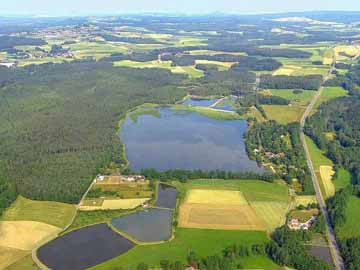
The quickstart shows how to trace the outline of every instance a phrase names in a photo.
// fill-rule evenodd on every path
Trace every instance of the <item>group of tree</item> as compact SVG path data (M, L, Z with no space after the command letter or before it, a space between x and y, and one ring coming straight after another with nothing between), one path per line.
M295 76L279 75L275 76L269 75L262 75L261 78L260 87L264 89L298 89L311 90L315 90L319 89L322 83L323 79L324 78L320 75Z
M313 194L314 192L311 177L309 173L303 148L300 139L299 132L299 124L295 123L286 125L282 125L274 121L269 121L264 123L260 123L256 121L252 121L249 128L246 133L245 138L246 146L249 157L256 160L260 163L266 163L270 162L276 165L282 176L290 184L295 178L302 184L303 194Z
M14 183L7 181L6 181L2 178L0 178L0 217L5 209L9 207L13 201L15 201L17 194L16 188Z
M9 35L2 35L4 36L0 36L0 51L7 49L11 49L15 47L16 46L30 45L35 46L39 46L47 44L44 40L37 38L26 37Z

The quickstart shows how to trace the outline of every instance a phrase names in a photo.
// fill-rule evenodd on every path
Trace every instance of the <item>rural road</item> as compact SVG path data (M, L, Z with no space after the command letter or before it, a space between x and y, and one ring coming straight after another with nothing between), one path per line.
M325 219L326 225L326 231L329 243L329 247L331 252L336 270L345 270L345 268L338 244L336 240L335 233L331 225L331 224L325 201L321 192L320 186L312 163L307 145L305 140L304 129L305 122L307 118L310 114L321 94L323 90L323 86L321 86L306 109L301 119L300 137L303 147L304 148L308 166L310 171L318 203L323 214ZM329 79L335 67L336 59L334 53L334 58L333 63L327 75L324 77L323 84Z

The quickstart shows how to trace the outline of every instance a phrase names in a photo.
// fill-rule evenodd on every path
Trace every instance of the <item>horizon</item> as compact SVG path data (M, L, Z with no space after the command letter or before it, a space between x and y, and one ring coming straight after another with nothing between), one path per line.
M228 14L243 15L277 14L286 13L323 12L360 12L360 1L355 3L353 0L346 0L329 3L328 0L318 0L315 2L311 0L306 0L299 2L284 3L274 0L254 0L250 3L233 0L223 0L221 3L208 0L199 0L195 2L188 0L181 1L181 3L173 1L169 2L164 0L154 0L150 3L146 0L138 0L135 2L110 0L94 1L90 2L85 0L63 0L60 6L45 0L17 0L15 4L14 1L6 1L0 5L0 16L33 16L56 17L102 16L106 16L126 14L148 14L189 15L202 15L218 13Z

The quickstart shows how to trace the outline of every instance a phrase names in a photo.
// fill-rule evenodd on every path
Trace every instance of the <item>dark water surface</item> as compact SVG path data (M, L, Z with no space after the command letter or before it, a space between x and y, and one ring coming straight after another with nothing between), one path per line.
M313 256L329 264L329 265L333 265L332 257L330 251L329 247L319 246L310 246L309 249L309 253Z
M198 106L203 107L208 107L214 104L217 100L218 99L196 99L190 98L186 100L185 99L184 105Z
M125 232L132 237L142 242L153 242L157 241L168 240L171 236L172 221L173 211L166 209L151 208L149 209L140 211L119 217L112 220L112 225L121 231Z
M173 209L176 207L177 193L177 192L176 188L163 184L159 184L157 195L157 200L155 204L156 207L168 208Z
M38 250L37 254L40 261L53 270L83 270L120 255L131 249L134 245L131 241L114 232L105 224L99 224L79 229L69 233L54 240L45 245Z
M231 171L244 171L263 172L263 169L258 167L256 162L249 159L246 152L243 136L247 128L247 122L244 120L235 120L227 121L210 119L197 113L181 112L176 112L168 108L160 108L160 118L149 115L140 115L135 123L128 117L121 128L120 137L125 145L127 158L129 160L131 169L138 171L145 168L154 168L161 171L172 169L187 169L192 170L196 169L209 170L221 169Z

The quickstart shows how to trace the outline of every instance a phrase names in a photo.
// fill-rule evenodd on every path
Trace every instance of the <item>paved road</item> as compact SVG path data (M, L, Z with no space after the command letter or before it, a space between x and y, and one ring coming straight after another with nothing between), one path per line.
M307 145L305 141L305 137L303 129L307 118L311 112L316 103L320 96L323 90L323 85L317 92L313 98L311 102L306 109L301 119L300 137L304 148L308 166L311 173L313 183L318 203L323 214L326 222L326 231L329 243L330 250L331 252L336 270L346 270L340 253L339 247L336 241L335 233L331 225L325 201L322 194L314 168L312 163ZM328 74L324 77L324 82L329 79L335 67L336 60L334 55L333 64L330 69Z

